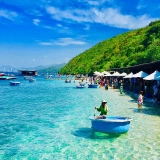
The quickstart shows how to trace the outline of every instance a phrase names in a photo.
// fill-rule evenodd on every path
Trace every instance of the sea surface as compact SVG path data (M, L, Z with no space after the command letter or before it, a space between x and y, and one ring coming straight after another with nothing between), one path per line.
M0 83L0 160L101 160L160 160L160 107L156 107L151 103L146 105L144 104L142 110L138 109L137 106L136 100L128 94L121 95L117 89L110 89L107 91L102 88L92 89L94 88L85 88L81 89L75 88L79 81L67 83L63 80L48 80L43 77L36 77L36 82L30 83L22 77L18 77L17 81L21 82L19 86L10 86L8 80L1 80ZM132 119L129 132L118 136L105 134L98 132L93 132L89 118L89 116L94 116L94 106L98 107L103 99L107 100L109 109L109 115L123 116L131 117Z

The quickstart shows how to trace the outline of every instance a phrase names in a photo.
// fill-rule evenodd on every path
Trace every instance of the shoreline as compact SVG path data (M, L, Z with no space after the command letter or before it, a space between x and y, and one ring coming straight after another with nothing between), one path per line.
M160 103L155 103L153 99L152 98L148 98L144 97L143 99L143 103L142 108L143 110L143 106L146 107L152 107L159 108L160 110ZM123 93L124 94L128 95L129 96L135 100L137 103L138 94L136 94L133 92L128 91L124 90ZM115 89L111 87L108 87L108 90L112 89L114 91L118 91L119 93L119 89ZM103 86L98 87L105 90L105 87Z

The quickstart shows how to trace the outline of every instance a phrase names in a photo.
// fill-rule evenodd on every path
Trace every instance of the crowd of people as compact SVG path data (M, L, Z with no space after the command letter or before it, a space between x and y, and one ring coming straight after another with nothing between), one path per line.
M93 83L99 84L100 87L104 86L107 91L109 87L110 87L114 89L119 89L121 95L122 93L123 95L123 89L128 90L137 94L137 102L138 108L142 108L144 100L144 98L149 98L153 99L154 102L160 104L160 85L156 82L158 81L146 81L141 78L136 78L128 79L118 78L110 77L112 78L102 77L98 77L98 79L93 77L92 82ZM100 112L100 114L99 118L103 118L103 115L107 115L108 111L108 106L106 105L107 103L106 101L102 101L102 102L99 108L95 107L96 110Z

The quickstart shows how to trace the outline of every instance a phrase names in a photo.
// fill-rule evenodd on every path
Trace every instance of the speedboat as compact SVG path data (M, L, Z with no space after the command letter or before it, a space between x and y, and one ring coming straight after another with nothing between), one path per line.
M103 118L102 119L97 117L92 116L88 118L91 120L92 129L95 131L97 131L109 134L120 134L127 133L129 130L130 126L130 122L132 119L128 117L111 116L103 116Z

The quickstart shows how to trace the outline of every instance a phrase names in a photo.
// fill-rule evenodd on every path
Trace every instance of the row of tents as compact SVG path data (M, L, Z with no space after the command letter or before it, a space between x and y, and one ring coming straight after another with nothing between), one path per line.
M146 72L141 71L135 74L132 73L132 72L127 75L128 74L124 72L120 74L118 71L117 73L117 71L112 74L109 72L105 71L101 73L96 71L95 70L94 75L98 76L111 77L111 76L116 77L131 78L143 78L145 80L160 80L160 72L156 70L157 71L152 72L154 73L149 74L145 73Z

